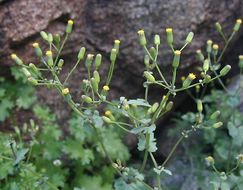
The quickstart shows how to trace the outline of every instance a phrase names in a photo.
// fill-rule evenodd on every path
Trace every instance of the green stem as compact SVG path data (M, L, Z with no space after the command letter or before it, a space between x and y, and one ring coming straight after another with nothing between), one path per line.
M145 151L142 165L140 171L141 169L141 172L144 170L147 162L148 154L148 146L150 138L150 137L149 133L146 133L146 138L145 136L146 140L146 143L145 148L146 146Z
M157 174L156 176L158 187L159 190L162 190L160 178L160 174ZM155 168L158 168L158 165L152 153L151 152L149 153Z
M65 85L71 75L76 68L78 64L79 64L81 60L79 58L76 63L72 69L68 74L64 82L64 86Z

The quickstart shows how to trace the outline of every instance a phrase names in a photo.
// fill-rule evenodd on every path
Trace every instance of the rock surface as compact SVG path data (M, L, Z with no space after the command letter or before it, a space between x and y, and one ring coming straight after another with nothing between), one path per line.
M162 37L161 55L159 57L160 63L166 76L170 76L171 70L170 66L171 52L168 48L165 42L165 27L173 27L175 35L175 43L177 48L182 46L188 32L192 30L195 34L195 39L192 45L185 50L181 66L183 69L181 74L186 74L196 66L196 62L192 53L197 49L203 47L206 39L213 38L222 46L213 28L215 21L221 22L227 34L231 30L232 26L237 18L243 17L243 2L240 0L234 0L230 1L226 0L169 0L138 0L134 1L126 0L119 0L115 1L109 0L34 0L0 0L0 67L7 69L11 62L9 55L13 52L15 52L28 62L33 61L33 51L30 45L36 41L40 41L39 32L43 30L50 32L63 34L68 19L71 18L75 20L75 26L74 31L64 51L63 55L66 59L66 66L63 72L63 77L65 76L73 63L80 46L85 46L93 53L102 52L105 56L105 65L102 70L103 75L107 69L109 53L115 39L121 39L121 53L118 61L114 79L112 85L114 90L113 96L124 95L131 97L140 96L143 92L142 82L143 62L143 49L138 45L136 31L142 28L144 29L148 38L152 40L152 35L159 33ZM59 110L59 117L63 119L68 116L65 107L60 99L56 97L57 93L43 88L39 88L38 95L43 102L45 102ZM80 67L74 74L70 81L71 91L78 95L79 82L83 78L84 68ZM151 96L155 97L161 96L161 92L155 90ZM2 74L6 69L1 69Z

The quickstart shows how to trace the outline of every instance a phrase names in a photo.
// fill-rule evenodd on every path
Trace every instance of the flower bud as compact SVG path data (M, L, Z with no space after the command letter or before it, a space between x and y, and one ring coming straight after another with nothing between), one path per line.
M231 66L230 65L226 65L220 72L221 77L222 76L224 76L231 70Z
M51 43L53 42L53 36L50 32L48 35L48 42Z
M22 68L22 70L26 77L31 77L31 74L27 68Z
M205 72L206 73L209 69L210 62L209 59L205 59L203 65L203 69Z
M97 81L93 78L91 78L91 83L92 89L95 91L93 92L98 92L98 85Z
M186 43L191 43L193 39L194 35L194 33L193 32L189 32L189 34L188 34L186 39Z
M151 112L154 113L157 109L159 107L159 103L157 102L153 104L151 108Z
M59 59L58 64L57 64L59 68L63 68L62 67L64 63L64 60L63 59Z
M203 109L202 101L201 100L197 100L197 109L199 113L202 113Z
M173 42L173 29L171 28L166 28L166 30L167 42L169 46L172 46Z
M196 51L197 57L197 59L202 62L204 61L204 56L201 51L202 50L198 50Z
M68 34L72 32L73 24L74 24L73 20L68 20L68 23L66 29L66 33Z
M62 94L65 95L69 94L70 93L68 88L64 88L63 90L62 88Z
M120 44L120 40L115 40L114 43L114 49L118 50L117 51L117 54L119 52Z
M144 63L146 67L149 67L150 59L148 55L146 54L144 57Z
M215 25L215 27L218 33L219 31L220 35L222 32L222 28L220 23L218 22L216 22Z
M86 58L85 65L87 69L90 69L93 59L94 55L92 54L88 54Z
M110 58L110 60L113 64L116 60L117 54L117 50L113 48L111 51Z
M38 57L42 57L43 53L41 49L42 48L40 48L38 43L33 43L32 45L34 48L35 52Z
M149 52L152 58L155 59L156 55L156 49L153 47L152 46L149 50Z
M43 39L47 41L48 41L48 36L46 32L45 31L41 31L40 34Z
M192 81L196 78L195 74L192 73L191 72L183 82L182 87L185 88L189 87Z
M233 29L233 31L237 32L240 28L242 23L242 20L241 19L237 19Z
M100 80L100 76L98 71L96 69L93 73L93 76L96 82L99 84Z
M215 161L213 157L211 156L209 156L205 158L206 161L208 165L214 165L215 163Z
M37 67L32 63L30 63L29 66L34 74L39 75L40 75L40 73Z
M140 45L142 46L146 46L147 43L144 30L140 30L137 32L139 36Z
M53 66L53 62L52 51L47 51L46 54L47 58L47 62L50 67L51 67Z
M174 56L172 65L175 69L176 68L179 66L180 60L181 51L177 50L174 52Z
M54 43L58 46L59 46L61 39L59 34L55 34L54 37Z
M101 64L102 60L102 55L101 54L97 54L95 58L95 69L98 70Z
M212 52L215 57L218 53L219 46L216 44L214 44L213 47L213 51Z
M214 124L213 123L213 128L218 128L222 126L224 124L222 122L218 122Z
M200 87L201 89L200 85L197 85L195 86L196 92L197 93L201 92L200 91Z
M213 120L217 119L220 114L220 111L219 110L215 111L215 112L211 114L210 119Z
M207 43L207 48L206 49L207 53L211 53L212 49L212 44L213 44L212 40L208 40Z
M11 58L19 65L23 65L23 61L15 54L11 54Z
M115 117L113 116L111 110L110 112L109 110L105 112L105 116L109 118L113 121L115 121Z
M157 33L154 37L154 44L156 45L160 45L160 37Z
M165 111L168 112L172 109L173 105L173 102L171 101L170 100L166 106Z
M90 97L86 95L82 95L81 97L84 102L88 103L92 103L92 98L90 98Z
M239 67L242 68L243 68L243 55L239 55Z
M86 51L85 47L81 47L78 54L78 60L82 60L84 57Z
M112 123L111 119L105 116L102 116L103 121L108 124Z
M31 77L28 77L28 81L34 85L37 85L38 83L38 82L35 78Z
M150 72L146 71L144 71L144 77L150 82L155 82L155 78L154 77Z

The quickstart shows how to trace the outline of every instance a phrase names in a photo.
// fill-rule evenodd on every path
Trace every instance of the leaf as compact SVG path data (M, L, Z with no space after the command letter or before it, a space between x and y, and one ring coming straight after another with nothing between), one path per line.
M30 149L25 148L23 149L22 149L18 151L17 150L16 156L16 160L15 158L14 165L20 164L18 163L23 160L25 157L25 156L29 150Z
M143 106L147 107L151 107L151 106L148 102L143 99L138 99L134 100L129 100L127 103L131 105Z
M159 166L158 168L154 168L155 173L159 174L159 175L163 172L171 176L172 174L172 172L170 170L166 169L163 167Z

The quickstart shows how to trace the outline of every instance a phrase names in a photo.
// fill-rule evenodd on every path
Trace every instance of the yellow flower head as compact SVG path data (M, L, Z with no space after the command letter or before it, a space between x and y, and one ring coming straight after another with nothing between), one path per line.
M239 59L242 60L243 60L243 55L239 55Z
M14 59L18 58L17 57L17 55L15 54L11 54L11 58Z
M69 89L68 88L64 88L62 91L62 94L65 95L69 94Z
M137 32L139 36L140 35L144 35L144 30L142 29Z
M112 115L112 112L108 110L108 111L105 112L105 116L109 117L110 116Z
M208 45L212 45L213 41L212 40L208 40L207 43Z
M174 54L179 56L180 54L181 56L181 51L180 50L176 50L174 53Z
M71 25L75 24L74 23L74 21L72 20L68 20L68 24Z
M173 30L172 28L166 28L166 33L170 33L174 31Z
M46 51L46 55L48 56L52 56L52 51Z
M213 47L213 49L218 50L219 48L220 47L216 44L214 44Z
M105 91L109 91L110 90L109 86L105 85L104 87L103 85L103 90Z
M94 55L92 54L88 54L87 57L87 59L93 59Z
M242 19L238 19L237 18L236 23L241 24L242 23Z
M36 42L31 45L35 48L39 47L39 44Z
M196 77L194 73L191 73L188 75L189 79L194 80Z
M115 44L120 44L120 40L115 40L115 42L114 40Z

